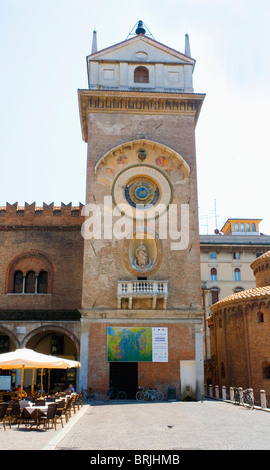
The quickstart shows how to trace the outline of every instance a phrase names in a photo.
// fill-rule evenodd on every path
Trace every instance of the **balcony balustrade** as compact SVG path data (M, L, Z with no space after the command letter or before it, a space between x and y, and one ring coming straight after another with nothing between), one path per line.
M133 298L152 298L152 309L156 309L156 302L157 298L163 298L163 309L166 309L168 294L168 281L144 280L135 280L131 281L118 281L118 308L121 308L121 299L128 299L128 308L132 310L132 302Z

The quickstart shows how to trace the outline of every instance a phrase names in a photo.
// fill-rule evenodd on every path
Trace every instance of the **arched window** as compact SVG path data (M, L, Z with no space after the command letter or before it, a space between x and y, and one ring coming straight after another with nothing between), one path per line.
M48 273L45 271L41 271L38 276L37 281L37 293L47 293L48 291Z
M134 72L134 82L137 83L149 83L149 72L147 68L142 66L140 66L136 68Z
M246 231L250 232L250 225L248 222L246 225Z
M216 268L211 268L211 280L213 281L217 280L217 272Z
M240 226L240 231L244 231L245 230L244 223L241 223Z
M25 293L35 293L36 291L36 275L34 271L30 271L26 274L25 281Z
M243 287L239 286L238 286L234 288L233 291L235 293L241 292L245 289Z
M239 231L239 224L237 223L235 223L235 231Z
M219 301L219 290L214 288L212 289L211 290L211 300L212 304L213 304Z
M263 372L263 379L270 379L270 365L269 363L265 361L262 366Z
M252 232L256 232L256 224L254 223L252 223Z
M257 322L259 323L263 323L264 321L264 316L262 312L260 310L257 314Z
M24 252L14 258L10 263L7 269L7 274L6 293L23 294L48 294L52 293L53 279L55 268L52 261L43 253L35 251L36 252Z
M241 279L241 273L239 268L235 268L234 271L234 280L236 281L240 281Z
M15 271L14 275L13 284L13 293L22 293L23 291L23 275L22 271Z

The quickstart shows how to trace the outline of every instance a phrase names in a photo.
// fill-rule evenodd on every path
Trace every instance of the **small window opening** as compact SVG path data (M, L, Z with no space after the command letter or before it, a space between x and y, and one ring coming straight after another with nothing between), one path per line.
M134 72L134 82L137 83L149 83L149 72L147 68L143 67L137 67Z

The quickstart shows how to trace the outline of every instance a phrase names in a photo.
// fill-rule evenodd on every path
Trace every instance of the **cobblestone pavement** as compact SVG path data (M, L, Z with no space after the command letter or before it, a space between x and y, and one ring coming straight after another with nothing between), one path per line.
M188 402L138 403L134 402L101 404L96 406L84 405L82 409L74 415L62 430L59 424L57 431L53 429L45 431L25 430L23 425L19 430L15 425L11 430L8 427L6 432L0 426L0 450L18 449L55 450L163 450L171 451L194 450L270 450L270 413L257 409L251 410L247 408L220 401L206 400L202 402Z

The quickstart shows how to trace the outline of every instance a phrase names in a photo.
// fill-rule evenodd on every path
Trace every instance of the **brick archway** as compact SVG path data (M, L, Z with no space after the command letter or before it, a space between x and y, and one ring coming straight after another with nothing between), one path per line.
M35 339L35 336L37 340L36 344L39 344L38 343L42 338L51 334L60 334L66 336L74 343L76 350L77 357L79 357L80 351L80 343L78 338L71 331L64 327L50 324L46 325L44 325L31 331L27 336L25 336L22 347L28 347L28 345L30 341Z

